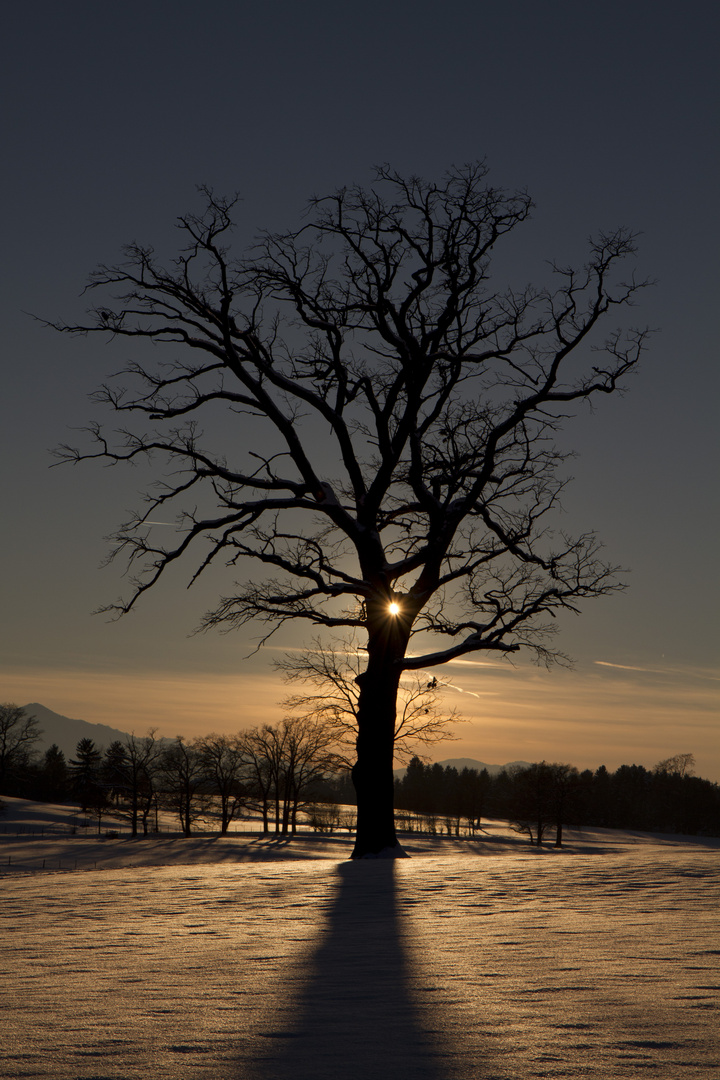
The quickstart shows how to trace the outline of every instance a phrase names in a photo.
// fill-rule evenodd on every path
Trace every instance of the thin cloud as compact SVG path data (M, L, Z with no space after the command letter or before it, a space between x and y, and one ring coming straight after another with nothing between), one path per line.
M657 669L637 666L626 665L603 661L595 660L593 663L600 666L623 670L662 675L679 675L684 677L712 681L720 681L720 677L695 670L688 669L666 668Z
M476 667L500 669L507 670L508 666L507 662L488 661L478 660L472 660L461 658L454 658L447 661L448 665L460 665Z
M592 662L597 665L616 669L643 672L647 673L664 674L668 673L669 669L654 669L636 666L625 665L603 661L597 660Z

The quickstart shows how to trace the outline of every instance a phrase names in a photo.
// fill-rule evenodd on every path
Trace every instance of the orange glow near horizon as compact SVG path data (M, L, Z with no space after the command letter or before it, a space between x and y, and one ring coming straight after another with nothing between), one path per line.
M697 775L720 782L720 749L717 738L717 683L710 673L699 671L668 674L606 667L548 673L534 668L488 667L481 663L448 665L442 670L448 678L442 698L458 708L465 721L455 728L456 739L428 748L431 760L468 757L494 764L516 760L569 762L583 769L637 763L649 768L664 758L686 751L695 754ZM111 672L56 669L5 672L0 680L0 699L23 705L35 702L63 715L143 735L152 726L160 735L193 737L211 732L229 733L264 723L276 723L284 714L281 703L289 690L274 671L248 671L228 675L209 672Z

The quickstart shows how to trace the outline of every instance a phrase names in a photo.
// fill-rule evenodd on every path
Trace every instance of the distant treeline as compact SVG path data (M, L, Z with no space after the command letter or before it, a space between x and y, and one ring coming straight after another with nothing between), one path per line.
M55 744L41 757L34 748L39 738L38 722L15 704L0 705L0 794L51 802L75 801L100 821L108 817L126 821L133 835L156 830L159 810L173 813L185 835L190 835L197 821L226 833L231 822L249 814L261 818L263 831L287 835L296 832L301 811L304 819L323 831L351 827L354 815L338 808L355 802L354 789L343 757L336 752L335 736L322 722L294 718L231 735L210 735L191 741L157 739L153 731L141 738L131 735L104 748L87 739L79 740L75 758L68 760ZM679 754L647 769L639 765L624 765L611 773L606 767L581 772L570 764L545 762L504 770L494 776L485 769L457 769L412 758L403 777L395 780L395 801L399 827L466 835L477 834L486 818L507 820L532 843L553 842L561 846L563 826L594 826L645 831L720 836L720 785L694 776L692 754Z
M98 829L110 819L126 822L133 836L158 830L159 813L172 813L186 837L198 827L227 832L231 822L243 816L259 817L264 833L295 834L301 810L312 813L316 804L333 801L343 760L334 750L335 735L317 721L288 718L275 725L262 725L230 736L212 734L189 742L179 736L173 740L157 739L154 730L143 737L130 735L103 748L87 737L77 743L75 757L69 760L55 743L40 757L34 748L39 738L38 722L15 704L0 705L0 793L38 801L79 803L82 811L96 818Z
M561 844L563 826L591 826L696 835L720 835L720 785L693 775L694 756L686 753L661 761L651 771L640 765L623 765L612 773L605 767L581 771L569 764L540 762L525 768L505 770L492 777L488 771L428 764L414 757L403 777L395 781L395 807L441 822L448 831L473 833L479 829L483 818L507 819L534 844L549 836Z

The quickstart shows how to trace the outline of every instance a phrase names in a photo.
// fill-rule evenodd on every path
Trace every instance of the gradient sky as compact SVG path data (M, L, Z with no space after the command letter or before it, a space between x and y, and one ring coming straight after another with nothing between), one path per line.
M493 184L528 188L537 208L513 246L512 280L543 282L546 260L581 261L588 234L624 224L642 232L639 269L659 283L642 297L635 321L660 330L629 391L567 427L567 444L578 451L562 524L571 532L595 527L606 544L608 559L631 569L625 594L589 603L579 618L564 620L559 645L577 659L572 671L466 662L445 668L449 700L469 721L434 756L569 761L586 768L634 761L649 766L677 752L694 752L699 774L720 781L718 725L717 463L718 121L718 4L650 2L384 2L163 2L103 5L72 1L9 7L4 13L2 182L4 282L0 295L3 363L0 700L38 701L63 714L142 733L152 723L164 734L227 730L281 717L272 658L302 641L290 632L247 661L255 634L187 636L224 584L220 574L185 592L190 567L176 573L129 617L111 625L89 612L121 593L119 567L100 569L107 536L136 504L145 474L93 466L51 469L48 451L97 414L86 397L130 352L58 337L27 316L79 320L87 304L79 293L96 263L116 261L123 242L148 242L169 256L176 250L175 217L197 206L196 184L242 193L238 246L261 229L296 225L308 196L369 178L376 162L435 179L451 164L487 157Z

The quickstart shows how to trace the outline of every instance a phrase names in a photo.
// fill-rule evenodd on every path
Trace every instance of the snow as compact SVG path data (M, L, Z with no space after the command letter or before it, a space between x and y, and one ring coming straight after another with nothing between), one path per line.
M62 1080L183 1080L194 1077L240 1080L527 1080L538 1077L610 1080L641 1075L663 1080L720 1076L720 1046L716 1011L720 994L720 874L718 841L589 830L569 837L568 849L536 851L495 822L481 843L406 835L402 842L412 859L347 862L352 838L305 835L290 843L239 833L224 839L164 837L138 841L11 833L35 808L8 799L0 845L2 1043L0 1076Z

